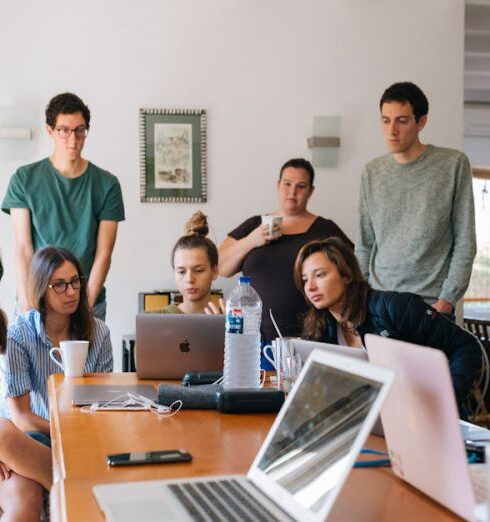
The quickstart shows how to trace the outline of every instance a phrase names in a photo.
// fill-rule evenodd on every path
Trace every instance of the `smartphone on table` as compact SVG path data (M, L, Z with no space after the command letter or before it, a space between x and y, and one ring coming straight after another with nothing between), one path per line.
M185 450L180 449L176 450L153 451L145 452L136 452L107 455L107 464L112 467L117 466L151 464L158 464L182 462L188 462L192 460L192 456Z

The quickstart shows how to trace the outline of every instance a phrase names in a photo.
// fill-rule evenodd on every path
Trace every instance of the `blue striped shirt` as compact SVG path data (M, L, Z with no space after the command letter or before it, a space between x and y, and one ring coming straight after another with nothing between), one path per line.
M30 392L31 411L49 421L49 414L47 388L47 377L54 373L62 373L61 369L51 360L49 354L52 344L44 329L39 312L34 309L18 316L17 321L8 329L6 354L2 358L1 370L3 375L2 392L0 399L0 417L10 418L10 414L5 397L17 397ZM112 372L113 366L112 349L109 330L105 323L95 318L94 341L90 345L85 368L85 373L98 372Z

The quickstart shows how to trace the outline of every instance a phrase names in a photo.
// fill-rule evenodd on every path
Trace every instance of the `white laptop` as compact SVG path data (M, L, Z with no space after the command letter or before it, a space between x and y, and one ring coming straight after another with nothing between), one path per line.
M485 499L486 495L485 478L485 465L468 463L447 358L443 351L367 334L365 340L370 362L395 371L397 375L393 390L380 411L394 473L404 480L466 520L486 520Z
M301 373L296 384L279 413L246 476L206 477L176 480L164 480L98 485L93 487L94 495L107 520L113 522L172 520L220 520L245 522L258 520L271 521L323 521L327 516L375 420L394 379L393 371L378 368L360 360L314 351ZM210 514L200 517L205 510ZM200 455L194 455L196 461Z
M368 360L367 351L363 348L357 348L334 344L324 343L320 342L294 338L292 338L291 341L293 345L295 352L299 354L302 362L305 362L312 351L316 349L332 353L334 353L364 360Z
M91 405L97 403L105 403L110 401L113 407L127 402L127 394L129 393L145 397L153 401L157 401L157 391L153 385L74 385L72 391L72 404L78 406ZM133 409L137 409L137 405L134 405Z
M136 373L140 379L182 379L186 372L197 371L223 371L223 366L225 326L225 320L224 315L188 314L171 314L145 313L136 315Z

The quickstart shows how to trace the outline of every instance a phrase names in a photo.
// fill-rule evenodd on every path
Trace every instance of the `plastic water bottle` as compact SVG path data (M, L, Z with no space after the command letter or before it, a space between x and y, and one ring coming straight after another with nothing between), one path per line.
M260 388L260 327L262 311L262 303L258 294L252 286L250 277L240 276L238 284L230 294L226 303L226 324L224 362L224 376L223 385L224 389L239 388Z

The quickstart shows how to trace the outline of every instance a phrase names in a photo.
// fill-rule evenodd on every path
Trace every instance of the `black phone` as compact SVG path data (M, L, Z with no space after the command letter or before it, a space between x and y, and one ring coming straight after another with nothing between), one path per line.
M159 464L181 462L188 462L192 460L192 456L185 450L179 449L181 450L171 450L157 451L124 453L108 455L107 458L107 464L112 467L117 466L151 464Z

